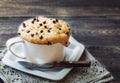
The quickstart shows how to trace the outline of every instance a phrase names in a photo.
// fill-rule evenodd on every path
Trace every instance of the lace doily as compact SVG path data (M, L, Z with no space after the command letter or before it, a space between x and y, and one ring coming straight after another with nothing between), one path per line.
M31 75L20 71L12 68L8 66L3 63L2 63L1 59L3 58L5 53L6 53L7 50L5 48L0 54L0 75L1 73L0 78L6 83L94 83L92 82L96 83L100 83L107 82L113 79L113 77L110 73L110 72L107 71L104 66L99 63L86 49L85 52L82 57L81 60L90 60L91 62L91 66L88 68L83 67L77 68L73 68L73 70L62 80L58 81L54 81L47 79Z

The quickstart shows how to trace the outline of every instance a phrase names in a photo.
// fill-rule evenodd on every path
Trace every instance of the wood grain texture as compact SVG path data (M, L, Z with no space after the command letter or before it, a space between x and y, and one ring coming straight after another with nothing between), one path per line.
M105 15L110 16L112 15L117 16L115 15L120 16L120 0L0 0L0 16L33 16L38 15L55 16L67 16L65 17L72 16L107 16Z

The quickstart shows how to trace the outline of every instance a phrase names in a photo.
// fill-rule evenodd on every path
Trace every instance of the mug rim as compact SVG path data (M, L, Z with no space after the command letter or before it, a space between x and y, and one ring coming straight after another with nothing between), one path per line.
M39 44L27 41L28 40L23 39L23 41L27 42L34 45L45 46L51 46L59 44L60 45L65 46L60 43L56 43L51 45L42 44Z

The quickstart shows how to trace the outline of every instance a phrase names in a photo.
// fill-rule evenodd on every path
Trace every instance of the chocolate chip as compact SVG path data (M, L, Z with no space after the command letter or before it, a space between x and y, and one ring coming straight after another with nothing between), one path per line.
M43 39L43 36L42 35L38 38Z
M44 28L47 28L47 26L44 26Z
M54 25L56 22L54 19L53 21Z
M33 25L36 19L35 17L32 21Z
M31 31L29 30L25 31L28 33Z
M53 20L54 25L57 21L58 22L57 18L56 20Z
M34 18L33 21L35 21L35 19L38 23L39 22L38 17Z
M39 25L42 26L41 22Z
M50 32L50 30L47 31Z
M36 21L39 22L39 19L37 17Z
M32 24L34 24L34 20L33 19Z
M65 32L65 34L69 35L69 32Z
M21 35L21 33L18 33L18 35Z
M71 30L69 27L69 32Z
M46 21L44 21L43 24L46 24Z
M26 24L24 22L23 25L24 29L26 26Z
M37 18L32 19L35 21L36 19Z
M64 43L67 45L68 43L69 42Z
M67 47L70 43L71 42L66 42L65 44Z
M31 34L31 37L34 37L34 34Z
M39 22L38 18L37 21L38 22Z
M47 45L52 45L52 43L50 42L48 42Z
M44 32L42 31L44 30L40 30L40 33Z
M38 32L36 32L36 35L38 35Z
M61 28L58 29L61 30Z
M56 21L57 22L58 22L57 18Z

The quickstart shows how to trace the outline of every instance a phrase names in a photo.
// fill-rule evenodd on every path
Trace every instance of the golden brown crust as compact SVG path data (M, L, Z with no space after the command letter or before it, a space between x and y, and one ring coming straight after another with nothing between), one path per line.
M58 20L56 19L43 17L39 16L40 17L32 18L30 19L25 21L22 23L21 24L19 27L18 33L20 36L21 37L26 40L33 43L40 44L44 44L42 45L46 44L49 45L57 43L60 43L66 46L67 46L69 42L70 32L70 28L66 22L62 20Z

